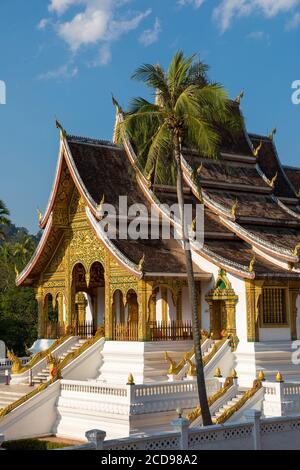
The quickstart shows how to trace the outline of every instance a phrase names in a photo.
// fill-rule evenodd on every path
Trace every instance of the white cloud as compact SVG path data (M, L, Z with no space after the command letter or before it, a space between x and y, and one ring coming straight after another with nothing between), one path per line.
M196 8L199 8L203 4L205 0L177 0L177 4L180 6L192 5Z
M292 17L286 24L285 30L290 31L297 29L300 24L300 13L298 12L296 12Z
M158 41L160 32L161 32L161 24L159 18L156 18L155 21L154 25L152 29L146 29L141 35L139 39L139 40L145 47L149 46Z
M68 79L76 77L78 73L78 67L75 66L69 63L68 63L58 68L39 75L38 78L40 80L62 79Z
M50 20L48 18L44 18L38 23L37 27L40 31L41 30L45 29L48 24L49 24Z
M255 13L263 14L266 18L271 18L281 13L286 13L293 10L300 2L300 0L222 0L220 4L214 9L213 15L219 25L222 32L225 32L231 25L234 18L239 17L245 17Z
M111 54L110 44L128 32L137 28L143 20L151 13L151 9L142 12L134 13L125 11L121 8L133 0L50 0L48 8L49 12L58 16L54 27L59 37L67 43L71 51L75 53L83 46L95 45L99 47L99 55L95 62L103 65L109 62ZM67 13L71 15L67 20L64 16ZM43 22L48 20L42 20L40 26L45 24Z

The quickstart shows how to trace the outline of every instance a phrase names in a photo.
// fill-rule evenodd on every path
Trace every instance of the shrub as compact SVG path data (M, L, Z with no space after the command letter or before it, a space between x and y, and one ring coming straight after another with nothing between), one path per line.
M6 441L2 444L2 448L13 451L24 450L30 450L28 451L37 450L51 450L61 448L69 446L64 443L53 442L44 440L32 439L22 439L20 440L16 440Z

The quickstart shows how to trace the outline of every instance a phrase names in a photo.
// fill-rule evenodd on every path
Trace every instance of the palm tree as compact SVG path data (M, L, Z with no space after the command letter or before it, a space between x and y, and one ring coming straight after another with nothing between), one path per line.
M208 67L200 61L195 61L195 56L185 57L183 52L177 52L173 58L167 72L159 65L146 64L137 69L132 78L142 82L152 90L156 98L154 104L142 98L135 98L124 118L124 122L117 129L117 135L121 136L123 129L132 141L138 156L139 166L152 182L164 184L176 184L182 235L182 242L185 254L190 303L192 311L192 319L199 400L204 425L211 425L212 423L207 397L201 349L201 337L193 266L189 240L188 228L185 218L183 188L182 157L181 153L182 145L196 149L199 153L207 158L217 158L221 139L219 129L225 126L235 128L231 121L230 104L228 97L223 87L218 84L209 82L207 76ZM201 189L196 178L200 193Z
M0 202L0 239L4 239L5 237L4 231L2 229L3 226L6 226L10 224L10 221L8 217L9 216L9 212L5 204L1 199Z
M33 253L35 246L34 242L32 238L28 236L28 237L25 236L22 240L21 242L17 242L15 245L13 254L16 259L19 260L21 265L24 266Z

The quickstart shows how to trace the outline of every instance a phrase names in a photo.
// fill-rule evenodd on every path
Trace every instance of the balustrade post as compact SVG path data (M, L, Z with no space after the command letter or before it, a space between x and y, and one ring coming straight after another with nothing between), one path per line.
M171 424L174 428L174 430L180 433L180 450L188 450L189 446L188 439L188 435L190 422L188 419L182 418L182 410L178 410L178 413L179 417L175 420L172 421Z
M85 434L85 436L89 442L93 444L95 446L95 450L103 450L104 446L104 442L106 435L106 433L107 432L95 429L93 430L87 431Z
M253 423L253 428L252 433L254 446L254 450L261 450L261 431L260 427L261 411L253 409L249 409L244 412L244 416Z

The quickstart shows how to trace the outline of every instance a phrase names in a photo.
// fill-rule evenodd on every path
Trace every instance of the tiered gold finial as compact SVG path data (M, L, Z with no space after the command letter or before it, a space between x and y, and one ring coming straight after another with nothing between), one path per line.
M253 155L256 157L260 156L259 155L259 153L262 148L263 144L262 140L261 139L259 146L254 149L253 150Z
M56 128L60 129L60 137L61 139L66 138L67 134L65 130L62 126L60 122L57 119L56 122Z
M276 382L281 383L285 382L284 381L281 372L280 374L279 370L276 376Z
M256 256L254 255L250 262L249 267L248 269L251 274L254 270L254 266L256 261Z
M298 254L300 250L300 243L298 243L295 247L293 251L292 252L293 256L298 256Z
M223 377L222 376L221 371L219 367L217 367L215 371L215 373L214 377L219 378Z
M275 134L276 136L277 131L276 127L275 129L274 127L268 137L269 139L273 141Z
M230 210L231 217L235 218L236 216L236 211L238 206L238 202L237 198L235 202L232 206Z
M277 180L278 176L278 172L277 171L275 175L272 179L272 180L269 181L269 186L273 188L275 187L275 184Z
M243 89L237 97L236 97L235 101L239 106L241 102L241 101L245 94L244 90Z
M202 171L203 167L203 163L201 163L197 170L197 173L199 176Z
M265 375L263 371L261 369L258 374L258 380L262 382L263 381L265 381Z
M237 373L235 369L232 369L231 377L234 379L238 378L237 377Z
M37 208L38 218L39 223L42 221L43 217L43 215L39 208Z
M139 272L143 272L145 263L145 254L143 254L143 255L139 262L138 267L139 268L137 268Z
M134 380L134 378L131 372L128 376L127 383L127 385L135 385Z

